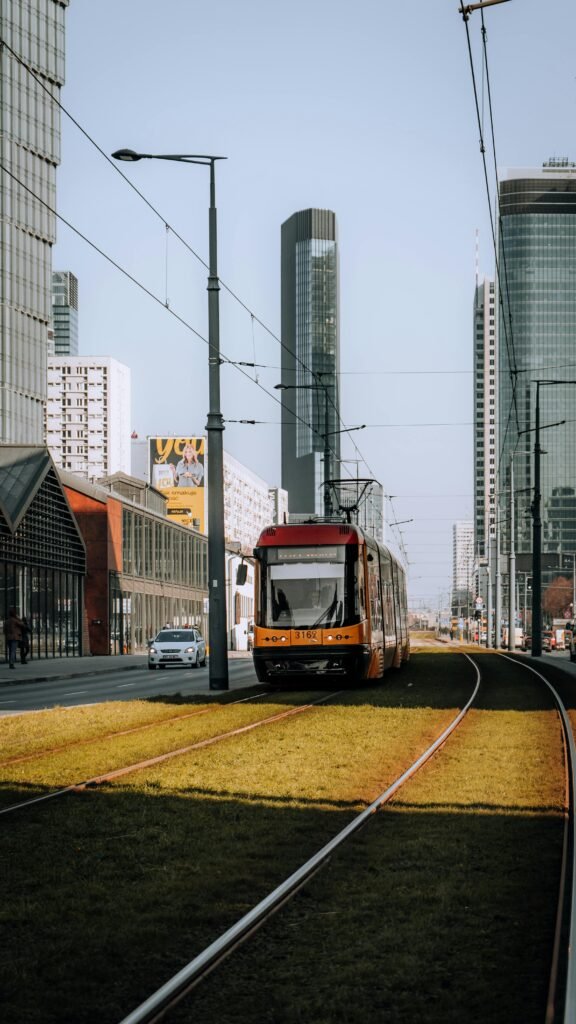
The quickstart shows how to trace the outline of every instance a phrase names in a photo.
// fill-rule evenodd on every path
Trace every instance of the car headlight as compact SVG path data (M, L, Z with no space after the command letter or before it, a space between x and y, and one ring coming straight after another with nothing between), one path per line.
M154 647L150 647L149 650L149 654L156 654L157 652L157 651Z
M185 653L194 653L194 647L190 647L185 649Z

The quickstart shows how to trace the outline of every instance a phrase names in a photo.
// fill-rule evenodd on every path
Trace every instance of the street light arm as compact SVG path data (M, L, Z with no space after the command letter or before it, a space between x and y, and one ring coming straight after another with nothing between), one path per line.
M135 162L144 159L155 159L189 163L196 163L204 165L209 164L216 160L224 160L228 157L212 155L190 154L173 155L167 154L156 154L138 153L129 149L120 149L111 154L114 159L127 162Z
M365 429L366 425L364 423L363 425L353 426L341 429L336 431L332 431L328 432L325 436L332 436L338 434L348 433L354 431ZM349 460L352 461L359 461L357 460ZM341 460L344 461L349 461L347 460Z
M317 384L292 384L294 385L278 383L280 384L274 385L274 389L279 390L300 390L304 389L321 390L325 390L325 385Z
M541 430L550 428L566 424L566 419L552 423L543 425L542 425L537 428L535 427L531 428L527 428L518 432L518 436L534 432L537 430ZM515 452L514 455L519 454L529 454L531 453Z

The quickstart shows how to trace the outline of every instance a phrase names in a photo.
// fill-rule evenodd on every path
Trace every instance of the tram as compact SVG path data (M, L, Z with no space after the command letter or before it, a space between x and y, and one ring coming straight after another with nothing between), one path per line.
M348 681L381 680L388 668L401 666L410 656L405 571L389 550L352 523L311 521L270 526L261 533L254 555L256 563L253 658L257 677L262 682L283 681L299 677L343 678Z

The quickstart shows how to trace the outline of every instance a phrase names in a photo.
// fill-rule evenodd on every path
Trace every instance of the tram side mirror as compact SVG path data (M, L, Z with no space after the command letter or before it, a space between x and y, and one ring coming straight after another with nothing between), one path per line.
M248 570L248 564L243 562L237 567L236 578L236 586L242 586L246 583Z

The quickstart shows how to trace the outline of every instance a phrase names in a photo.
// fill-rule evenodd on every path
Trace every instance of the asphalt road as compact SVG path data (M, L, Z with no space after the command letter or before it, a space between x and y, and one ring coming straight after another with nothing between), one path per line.
M169 667L165 670L149 671L146 665L134 667L129 671L119 666L117 670L95 671L89 659L74 659L74 675L53 673L47 678L26 678L20 666L13 670L14 675L7 678L7 673L2 670L0 681L0 716L51 708L56 706L66 707L118 700L144 699L159 695L189 695L210 694L208 667L193 670ZM229 686L230 690L258 684L251 657L229 661ZM42 663L38 662L36 673L41 672Z

